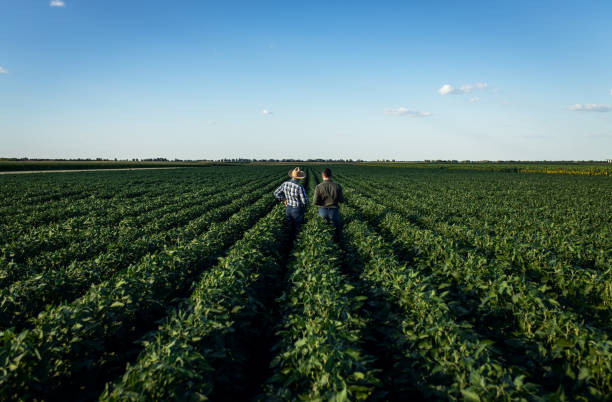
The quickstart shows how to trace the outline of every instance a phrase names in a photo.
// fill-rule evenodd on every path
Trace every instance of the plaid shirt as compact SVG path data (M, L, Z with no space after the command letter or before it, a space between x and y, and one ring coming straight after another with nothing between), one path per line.
M308 197L304 188L297 180L292 179L292 180L283 183L274 193L275 198L279 200L287 200L287 206L296 207L305 207L308 203Z

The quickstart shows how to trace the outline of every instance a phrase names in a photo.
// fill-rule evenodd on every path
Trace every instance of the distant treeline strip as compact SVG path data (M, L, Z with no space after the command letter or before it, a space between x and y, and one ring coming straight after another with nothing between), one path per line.
M200 162L158 162L136 161L0 161L0 172L13 171L37 171L60 170L106 169L126 169L177 167L203 167L229 165L229 163L211 162L204 161Z
M341 165L352 164L365 166L426 169L470 170L481 171L492 171L514 173L535 173L601 176L612 176L612 163L596 162L555 162L551 163L525 162L484 162L480 163L450 162L364 162L347 160L343 162L337 161L331 161L325 162L331 165ZM177 167L203 167L253 164L260 165L297 164L308 165L314 163L310 161L294 161L290 162L278 161L272 162L250 161L246 160L242 161L115 161L73 160L68 161L58 160L0 160L0 172L23 171L79 170L90 169L127 169Z
M434 169L465 170L490 171L494 171L516 173L535 173L558 174L586 175L603 176L612 176L612 163L557 163L551 164L541 163L455 163L421 163L399 162L374 162L370 163L363 163L360 165L382 167L411 168Z

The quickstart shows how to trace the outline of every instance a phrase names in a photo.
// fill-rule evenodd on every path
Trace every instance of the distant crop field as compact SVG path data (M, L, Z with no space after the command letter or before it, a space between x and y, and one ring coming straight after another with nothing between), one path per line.
M478 162L466 163L462 162L454 163L439 163L433 162L429 163L391 162L366 162L361 165L370 166L392 167L401 168L419 168L430 169L435 168L453 170L472 170L523 173L571 174L576 175L612 176L612 163L586 162L564 163L550 163L542 162L534 163L530 162L514 163L509 162L491 163L482 163Z
M212 162L170 162L110 161L27 161L5 160L0 160L0 172L39 171L66 170L106 169L127 169L150 168L185 167L198 167L220 165Z
M439 169L428 165L416 169L345 164L332 166L335 181L341 184L347 201L341 208L343 232L338 238L311 205L306 212L306 222L297 239L289 238L284 208L271 194L287 177L287 165L216 166L167 170L40 174L0 176L0 400L359 400L612 400L612 180L599 175L519 174L509 171ZM311 197L324 166L308 164L304 184Z

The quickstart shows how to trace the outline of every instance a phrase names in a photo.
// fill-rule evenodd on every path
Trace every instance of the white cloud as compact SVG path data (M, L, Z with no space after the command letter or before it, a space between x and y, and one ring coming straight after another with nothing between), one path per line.
M478 97L473 97L471 98L470 98L469 102L472 103L478 102L481 99Z
M461 93L459 90L453 87L449 84L445 84L437 91L442 95L453 94L457 94Z
M0 74L7 74L8 72L9 71L4 68L5 67L0 66Z
M588 112L608 112L612 111L612 106L610 105L596 104L576 104L569 107L569 110L575 111Z
M49 4L51 8L52 7L65 7L65 2L61 0L51 0Z
M475 89L488 89L488 83L477 83L475 84L465 84L458 88L454 87L450 84L445 84L437 91L442 95L458 95L471 93Z
M265 109L263 111L262 109L262 114L267 115L272 115L273 113L272 111Z
M403 107L387 109L384 112L385 115L399 116L418 117L426 117L431 116L431 112L424 112L413 110L408 109Z

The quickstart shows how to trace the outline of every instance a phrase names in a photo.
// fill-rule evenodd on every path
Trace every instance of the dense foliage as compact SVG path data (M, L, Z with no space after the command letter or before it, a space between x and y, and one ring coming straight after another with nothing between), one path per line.
M289 237L283 208L271 194L286 177L288 166L254 166L211 166L185 169L0 176L0 400L279 400L611 400L612 392L612 182L604 175L556 175L499 171L342 165L332 166L335 180L342 185L347 203L340 208L344 226L340 237L309 206L304 227L295 239ZM320 178L321 166L309 166L304 184L311 195Z
M467 162L451 161L441 162L431 161L426 163L420 162L415 163L407 162L367 162L362 164L366 166L390 167L416 169L416 168L431 169L466 170L520 173L536 173L559 174L584 175L605 176L612 176L612 164L608 162L568 162L564 163L556 162L506 162L502 161L498 162Z

